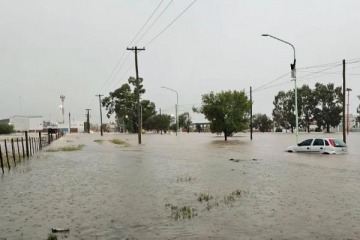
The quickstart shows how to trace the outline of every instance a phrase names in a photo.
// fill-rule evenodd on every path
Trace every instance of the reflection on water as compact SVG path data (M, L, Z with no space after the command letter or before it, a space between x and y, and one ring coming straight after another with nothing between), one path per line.
M232 138L225 143L222 136L193 133L183 133L178 136L144 134L142 146L137 144L137 135L110 134L102 138L98 135L68 135L52 144L51 148L82 144L86 145L82 150L71 152L41 152L0 177L0 238L15 239L46 239L51 227L71 228L66 239L260 239L360 239L360 200L357 195L360 191L359 134L349 134L348 139L349 154L333 156L313 154L293 154L284 152L287 146L295 142L295 135L278 133L255 134L252 142L246 134ZM170 208L165 206L187 206L196 210L197 215L189 219L174 219ZM126 140L131 146L116 145L108 141L93 141L99 139L111 140L115 138ZM198 197L207 195L213 197L207 202L199 202ZM238 190L245 194L232 198L231 194ZM300 139L307 138L309 134L303 134Z

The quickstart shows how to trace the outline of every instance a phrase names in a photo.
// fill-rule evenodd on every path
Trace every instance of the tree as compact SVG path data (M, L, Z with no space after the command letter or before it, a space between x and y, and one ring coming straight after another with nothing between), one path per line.
M306 127L307 132L310 132L310 126L314 119L315 110L318 103L315 96L314 91L307 85L303 85L302 87L298 89L298 99L301 104L299 105L302 107L301 110L303 114L301 120L302 124Z
M209 92L211 93L202 95L202 106L198 109L193 109L197 112L204 114L206 118L211 122L210 127L211 131L219 133L222 132L224 133L225 141L227 141L227 137L231 136L235 133L243 130L248 128L249 111L251 107L251 103L244 91L222 91L219 93Z
M260 132L269 132L271 130L272 124L272 120L265 114L255 114L253 118L253 125L255 129L259 129Z
M10 133L14 132L14 127L13 125L5 124L0 124L0 134L12 134Z
M158 115L154 115L148 118L145 123L146 128L144 129L151 130L156 130L157 132L162 131L166 132L167 131L169 130L170 124L172 118L170 115L164 114L156 114Z
M197 132L198 130L199 134L202 130L201 124L200 123L196 123L195 127L196 129Z
M334 127L338 126L341 121L342 116L341 115L343 107L342 100L343 95L341 87L334 87L334 84L330 83L326 85L320 83L316 83L315 86L314 95L318 102L318 106L315 109L314 114L314 118L316 121L319 128L324 127L329 134L330 130L330 127Z
M132 132L137 132L138 130L137 100L137 93L142 94L146 92L141 83L144 79L140 78L138 83L134 77L130 77L128 80L128 83L124 84L113 92L110 92L109 95L102 100L102 104L106 109L108 118L115 113L115 119L118 125L123 125L127 131ZM143 122L152 115L156 114L155 109L155 104L147 100L142 100L140 103L143 109ZM133 91L131 87L131 86L133 86Z
M293 130L296 124L296 118L294 113L295 111L295 98L294 91L289 91L287 92L281 91L276 95L274 100L273 103L275 107L273 110L272 115L273 115L273 119L276 125L276 127L282 127L286 129L291 129L291 133ZM298 104L298 109L301 109L301 104ZM301 113L301 110L299 111L298 112L298 117Z
M182 128L186 130L189 134L190 128L190 126L192 123L190 116L188 112L187 112L180 114L178 118L179 118L179 125L180 129Z

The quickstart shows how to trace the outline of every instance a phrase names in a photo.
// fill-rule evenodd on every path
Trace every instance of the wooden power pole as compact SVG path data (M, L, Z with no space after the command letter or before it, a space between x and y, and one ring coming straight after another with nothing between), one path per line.
M136 86L137 90L136 91L137 107L138 125L138 143L141 144L141 138L142 126L140 112L140 102L139 85L138 67L138 62L137 57L138 51L142 51L146 49L144 48L137 48L136 46L132 48L127 48L127 50L129 50L134 51L135 55L135 59L136 77Z
M86 116L87 118L87 130L86 128L87 133L90 133L90 123L89 116L90 118L89 113L89 111L92 109L85 109L87 112Z
M101 136L103 136L102 120L102 113L101 100L101 96L104 96L100 94L97 94L99 95L95 95L99 97L100 112L100 128Z

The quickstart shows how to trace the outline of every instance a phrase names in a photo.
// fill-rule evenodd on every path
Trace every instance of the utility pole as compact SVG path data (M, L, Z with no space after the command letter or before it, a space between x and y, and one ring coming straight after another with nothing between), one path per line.
M346 119L345 110L345 103L346 95L345 93L346 89L346 85L345 70L346 62L345 64L345 59L343 59L343 102L342 100L343 104L343 140L346 144L346 132L345 125L346 127L345 117Z
M71 116L69 111L69 135L71 132Z
M102 113L101 100L101 96L104 96L100 94L97 94L99 95L95 95L99 97L100 112L100 128L101 136L103 136L102 120Z
M349 92L353 90L349 88L346 88L346 90L348 93L347 98L348 96L347 101L347 134L349 134L350 126L349 111Z
M253 121L252 106L253 108L252 99L252 88L250 85L250 101L251 105L250 112L250 137L251 141L253 137Z
M160 115L160 121L162 121L162 118L161 115L162 117L161 112L161 108L159 109ZM160 129L161 133L162 136L162 129Z
M146 49L144 48L137 48L137 46L134 46L136 47L130 48L128 46L127 50L129 50L134 51L135 55L135 59L136 77L136 89L137 107L138 125L138 144L141 144L141 135L142 127L140 115L140 101L139 84L138 68L138 64L137 57L138 51L143 51Z
M89 132L90 134L90 126L89 115L89 111L92 109L85 109L87 112L86 116L87 118L87 130L86 128L88 134Z

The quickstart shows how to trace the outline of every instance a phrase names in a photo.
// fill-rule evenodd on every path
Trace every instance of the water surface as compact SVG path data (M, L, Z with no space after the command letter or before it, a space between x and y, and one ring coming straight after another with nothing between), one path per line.
M46 239L51 227L70 228L70 232L62 237L69 239L360 239L360 162L360 134L348 134L349 154L332 156L326 155L285 153L284 149L295 142L295 135L279 133L255 133L252 142L246 133L223 142L223 137L204 133L182 133L177 137L173 135L144 134L142 146L137 144L137 135L117 134L105 134L103 138L96 134L70 134L56 141L47 148L54 148L82 144L86 145L82 150L71 152L41 152L0 176L0 239ZM189 206L196 209L197 216L190 219L173 219L168 204L175 206ZM213 197L210 202L211 208L207 210L207 203L200 203L197 198L201 192ZM239 189L243 194L229 203L224 202L224 197ZM116 145L106 140L116 138L129 142L129 146ZM322 135L314 134L300 134L300 139ZM341 139L341 135L332 134L324 136L335 136ZM103 143L93 142L98 139L104 139Z

